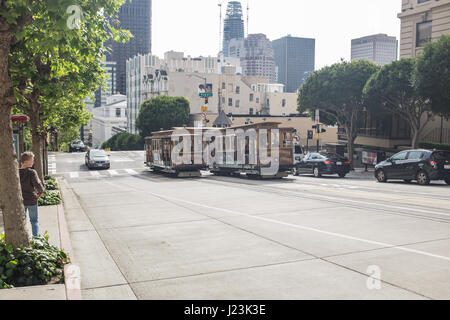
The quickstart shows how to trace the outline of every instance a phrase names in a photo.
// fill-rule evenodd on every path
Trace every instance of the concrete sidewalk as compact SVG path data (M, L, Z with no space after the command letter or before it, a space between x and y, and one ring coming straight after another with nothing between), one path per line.
M66 289L64 284L59 284L57 285L38 286L7 289L0 289L0 300L66 300L67 298ZM46 207L39 207L39 217L40 235L47 231L50 243L60 248L61 247L60 230L58 218L58 206L50 206ZM0 233L4 233L3 220L0 212ZM31 237L31 227L28 219L28 228Z

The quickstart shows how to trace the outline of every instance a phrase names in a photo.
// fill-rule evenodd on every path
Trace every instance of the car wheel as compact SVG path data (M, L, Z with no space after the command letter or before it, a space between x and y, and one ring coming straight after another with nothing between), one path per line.
M419 185L429 185L430 183L430 179L428 175L425 171L419 171L417 174L416 179Z
M339 174L340 179L341 178L345 178L346 176L346 174Z
M299 172L297 168L295 166L292 171L293 175L295 176L299 176Z
M313 171L313 173L316 178L319 178L323 175L321 175L319 167L315 167Z
M378 182L383 183L387 182L387 178L385 173L384 170L380 170L382 169L378 170L376 174L376 179L377 177Z
M450 178L448 178L444 180L449 186L450 184Z

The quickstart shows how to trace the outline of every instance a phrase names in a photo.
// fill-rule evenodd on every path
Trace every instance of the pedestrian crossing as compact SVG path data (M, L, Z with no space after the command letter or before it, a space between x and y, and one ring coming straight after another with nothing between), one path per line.
M138 175L142 173L142 169L118 169L114 170L104 170L80 171L76 172L58 173L57 175L61 176L65 176L67 178L71 180L91 178L95 178L100 179L117 177L132 176Z

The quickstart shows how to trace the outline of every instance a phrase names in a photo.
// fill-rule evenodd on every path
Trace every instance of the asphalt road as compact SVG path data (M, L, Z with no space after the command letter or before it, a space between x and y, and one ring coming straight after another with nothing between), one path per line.
M450 186L440 182L424 187L403 182L379 183L369 174L352 174L346 179L327 177L318 179L311 176L290 177L282 180L265 181L211 176L206 174L200 179L179 179L154 174L143 166L144 152L111 153L111 171L88 171L84 166L84 154L51 154L53 173L61 178L66 189L66 212L77 264L81 266L83 295L85 299L351 299L450 299Z

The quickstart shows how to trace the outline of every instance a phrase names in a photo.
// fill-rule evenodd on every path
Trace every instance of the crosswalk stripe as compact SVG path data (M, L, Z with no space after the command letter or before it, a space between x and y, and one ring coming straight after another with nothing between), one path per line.
M70 174L70 178L74 179L75 178L79 178L79 173L77 172L71 172Z
M119 175L119 173L115 170L108 170L108 173L112 176Z
M134 170L132 169L125 169L125 170L128 174L135 175L138 173Z
M99 172L95 171L90 171L90 174L95 177L99 177L100 176Z

